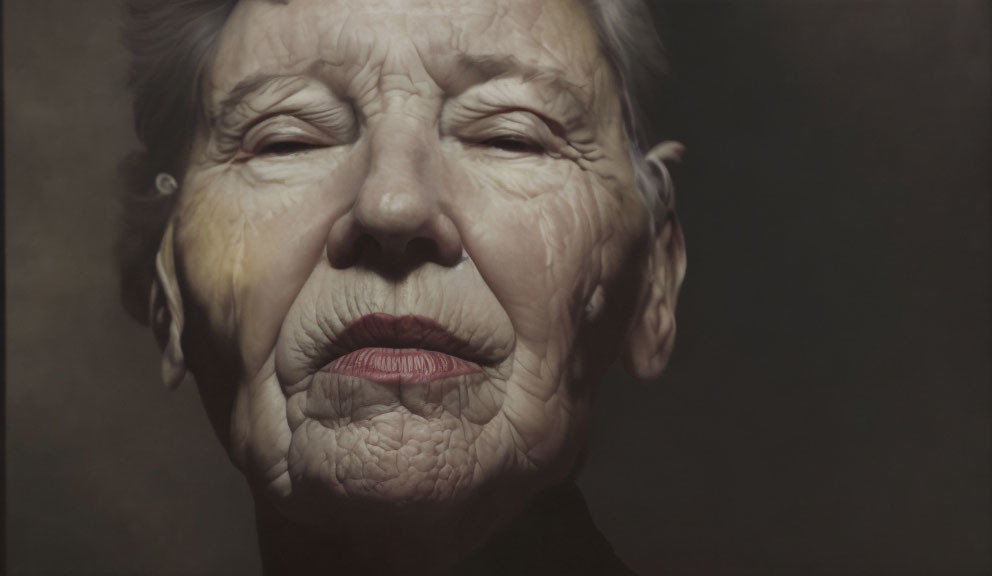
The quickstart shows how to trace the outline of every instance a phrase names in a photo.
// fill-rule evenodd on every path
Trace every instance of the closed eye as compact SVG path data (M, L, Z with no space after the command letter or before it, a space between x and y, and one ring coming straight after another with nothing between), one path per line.
M338 145L343 140L326 129L319 128L306 120L288 115L280 115L265 120L250 129L242 139L242 150L251 157L266 156L286 156L305 153L314 150ZM347 138L352 138L348 133Z
M254 153L257 155L263 155L282 156L296 154L306 152L321 147L320 145L309 142L299 141L275 141L260 148Z
M499 137L486 140L479 143L481 145L499 149L503 151L524 154L544 154L546 150L544 146L534 141L522 138L512 137Z

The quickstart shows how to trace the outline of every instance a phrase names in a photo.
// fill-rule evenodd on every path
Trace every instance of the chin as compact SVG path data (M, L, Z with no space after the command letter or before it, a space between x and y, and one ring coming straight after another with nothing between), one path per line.
M377 538L391 534L417 532L411 541L422 538L438 543L459 541L463 538L475 538L487 532L489 526L499 525L518 514L530 497L540 489L531 477L521 476L484 477L473 465L450 465L451 452L438 449L444 454L420 453L400 449L379 454L363 465L355 462L350 472L352 478L338 479L316 473L311 475L301 469L293 484L293 492L285 498L267 498L266 506L271 506L285 519L298 526L307 526L324 534L349 538ZM320 454L334 447L321 444L310 447L297 463L320 460ZM380 465L382 461L398 463L411 460L418 463L412 466Z
M437 530L437 522L470 529L477 525L488 525L517 513L534 494L564 479L575 463L570 450L563 449L549 462L536 463L518 449L505 419L499 413L479 427L443 409L428 415L413 413L402 404L380 409L364 420L331 422L307 418L294 427L286 460L291 489L287 492L271 491L265 496L287 519L334 533L389 532L400 526Z

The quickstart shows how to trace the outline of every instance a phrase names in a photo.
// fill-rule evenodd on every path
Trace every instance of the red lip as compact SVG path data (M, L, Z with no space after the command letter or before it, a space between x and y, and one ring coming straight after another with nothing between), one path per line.
M406 348L364 348L337 359L326 367L325 371L356 376L378 383L422 383L479 371L479 366L463 359L436 351Z
M472 358L472 351L468 344L449 332L441 325L430 319L415 315L395 316L384 314L370 314L362 317L348 326L335 340L342 346L346 353L334 359L324 367L322 371L356 376L378 383L421 383L481 371L480 365Z

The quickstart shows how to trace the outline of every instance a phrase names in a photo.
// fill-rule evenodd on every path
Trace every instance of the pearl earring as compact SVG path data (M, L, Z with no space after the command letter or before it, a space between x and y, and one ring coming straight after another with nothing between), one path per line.
M178 188L178 184L174 177L167 173L159 173L155 180L155 186L161 196L168 196L174 194Z

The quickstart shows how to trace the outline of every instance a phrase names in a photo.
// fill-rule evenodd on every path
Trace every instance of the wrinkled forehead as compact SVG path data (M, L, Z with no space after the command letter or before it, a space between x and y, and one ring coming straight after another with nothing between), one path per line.
M583 6L576 0L245 0L240 2L221 32L216 51L206 75L208 94L223 95L254 75L303 73L316 67L333 68L343 75L380 67L379 74L402 74L414 81L438 85L459 80L450 76L465 73L458 64L469 58L477 62L498 63L509 60L523 65L523 69L549 70L583 91L588 99L595 98L593 77L606 63L599 52L596 33Z

